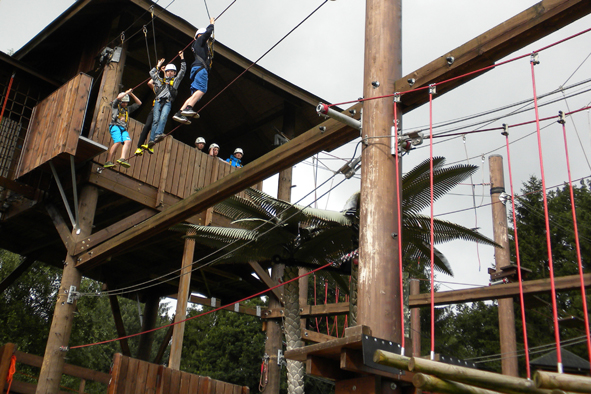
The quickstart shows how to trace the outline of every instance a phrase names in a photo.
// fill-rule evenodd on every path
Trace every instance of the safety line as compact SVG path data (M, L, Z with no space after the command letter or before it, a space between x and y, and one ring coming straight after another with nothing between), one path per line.
M264 57L277 46L308 19L315 13L325 4L329 1L328 0L324 0L317 8L299 23L291 30L285 35L275 44L261 56L228 84L219 92L211 99L197 111L197 113L201 112L205 108L222 93L237 80L248 71L255 65Z
M5 96L5 99L3 103L2 108L0 112L0 125L3 118L3 116L7 103L8 99L11 89L14 80L15 74L14 72L13 72L10 79Z
M435 329L434 296L434 179L433 156L433 144L430 144L430 267L431 285L430 283L431 303L431 347L430 358L433 362L435 359ZM432 119L432 107L433 93L431 89L429 91L429 113L430 133L430 137L433 138Z
M526 361L527 378L531 380L531 373L529 355L528 341L526 319L526 312L524 300L522 277L521 265L519 248L518 233L516 214L515 199L510 153L510 149L508 128L502 133L505 137L507 154L509 180L511 192L512 214L516 258L520 300L522 326L524 342L524 346Z
M333 263L328 263L297 277L278 284L268 289L262 291L229 304L225 305L219 307L195 316L191 317L159 327L141 332L117 338L94 343L69 347L71 350L81 348L110 343L116 341L130 338L155 331L189 321L223 309L235 304L243 302L266 293L280 287L325 268L331 265Z
M585 328L587 339L587 344L588 356L591 366L591 335L589 325L589 321L585 287L583 275L583 271L581 251L578 232L578 228L573 188L571 176L570 161L569 157L565 121L562 115L558 122L562 125L565 149L565 153L569 183L569 187L571 203L571 208L573 221L575 241L576 246L578 266L580 278L583 312L585 323Z
M399 277L400 318L401 326L401 354L404 354L405 342L405 318L404 314L403 271L402 244L402 223L401 200L400 164L398 137L399 135L398 128L397 103L395 100L393 106L393 114L394 120L392 128L393 130L393 140L391 143L395 150L396 194L397 222L397 234Z
M546 236L547 252L550 277L553 317L553 324L555 333L557 364L558 373L563 373L563 368L560 344L560 334L559 330L557 306L552 253L548 206L545 183L545 175L543 163L543 159L539 118L539 114L537 102L535 75L534 66L539 62L533 53L530 61L532 78L532 83L536 121L537 138L538 142L539 157L543 194L544 216L545 222Z

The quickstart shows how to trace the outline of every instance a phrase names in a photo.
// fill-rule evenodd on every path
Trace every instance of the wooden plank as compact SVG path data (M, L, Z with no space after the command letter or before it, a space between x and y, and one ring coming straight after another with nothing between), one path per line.
M169 173L170 169L171 151L174 146L173 143L173 138L170 136L165 138L165 150L162 162L161 171L157 186L158 192L155 206L160 206L163 204L164 194L166 189L168 173ZM156 175L155 178L156 181Z
M79 80L79 85L73 108L73 112L70 124L71 129L69 135L68 146L74 146L73 154L77 153L77 147L76 147L78 138L81 134L87 110L88 103L90 98L90 90L92 85L93 79L88 75L80 73L78 76Z
M122 356L121 353L115 353L113 360L113 364L111 370L111 379L108 385L107 394L117 394L117 388L119 380L120 372L121 360Z
M341 350L344 348L357 349L361 349L361 334L348 336L330 341L316 344L300 348L289 350L284 353L286 358L298 361L305 361L311 355L338 360L340 357Z
M128 378L128 370L130 357L124 356L122 356L119 371L119 377L117 385L117 390L114 394L126 394L125 390L126 382Z
M187 183L190 183L190 179L189 177L190 173L189 168L193 169L189 164L189 160L192 154L194 154L194 148L188 146L183 144L182 162L181 167L181 172L180 177L178 181L178 187L176 193L180 198L184 198L186 195Z
M166 138L171 139L171 144L168 169L165 180L165 186L163 190L172 194L178 195L172 191L176 189L175 185L179 174L180 169L177 165L178 153L180 143L170 136Z
M146 362L147 361L138 360L138 366L136 382L130 394L144 394L146 389L147 375L150 363Z
M105 384L108 384L111 377L109 374L73 365L69 364L64 364L64 369L63 373L75 377L98 382ZM18 364L19 363L41 368L43 357L26 353L17 350L13 353L16 355Z
M190 385L192 374L184 372L181 372L181 379L180 383L179 394L192 394L195 393L190 391Z
M211 388L212 379L208 377L204 376L200 376L199 379L199 389L197 393L200 394L211 394L212 392L212 386Z
M167 368L161 365L160 365L158 369L158 376L156 392L158 394L163 394L168 393L168 386L170 382L170 369Z
M488 286L472 289L441 292L436 292L434 296L435 305L444 305L485 300L491 300L503 298L515 297L519 295L519 283L510 283L494 286ZM537 280L527 281L522 282L523 286L523 291L525 295L530 295L548 292L550 291L550 279L541 279ZM579 275L571 275L573 276L555 277L555 287L557 291L564 291L580 289L580 279ZM409 295L409 307L412 308L430 306L430 294ZM583 275L585 287L591 287L591 273Z
M181 376L182 372L178 370L171 369L171 373L170 384L168 394L180 394Z
M301 339L305 341L310 342L318 343L327 342L332 340L339 339L338 338L324 334L323 334L303 328L301 330Z
M340 302L338 303L332 303L321 305L306 305L301 308L300 316L304 317L312 317L330 315L345 315L349 313L350 306L349 302Z
M197 149L191 148L189 152L189 155L187 163L187 172L185 185L185 189L182 194L181 198L185 198L191 194L193 190L194 174L196 169Z
M156 394L158 378L159 365L151 363L149 363L148 368L145 390L145 394Z
M108 227L88 236L76 243L73 254L77 254L83 252L85 249L90 248L139 223L156 214L158 212L154 209L146 208L133 214Z
M198 394L199 392L199 376L194 374L189 374L190 379L189 386L187 393L194 394Z
M359 374L364 374L377 375L397 380L403 380L407 382L412 382L412 377L414 374L407 372L403 375L394 374L386 371L379 370L366 366L363 361L363 354L361 350L347 349L343 349L341 353L340 362L340 367L341 369Z
M125 394L131 394L136 383L138 367L139 365L139 360L134 358L129 358L128 364L127 377L125 383Z

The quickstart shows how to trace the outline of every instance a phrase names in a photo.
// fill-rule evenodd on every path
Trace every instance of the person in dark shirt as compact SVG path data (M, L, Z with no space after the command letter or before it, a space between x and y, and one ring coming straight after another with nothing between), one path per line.
M193 117L197 118L200 116L193 110L193 106L200 100L207 91L208 79L208 75L211 64L212 53L208 45L208 40L211 36L213 32L215 19L211 17L210 24L207 28L197 30L194 41L191 46L191 48L195 56L195 60L192 64L190 73L191 85L190 84L191 95L182 106L180 111L173 116L173 120L185 124L189 124L192 122L186 117Z

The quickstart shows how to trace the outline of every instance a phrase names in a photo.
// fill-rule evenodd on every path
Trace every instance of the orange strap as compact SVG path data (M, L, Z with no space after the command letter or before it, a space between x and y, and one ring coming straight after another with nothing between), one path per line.
M11 362L8 373L7 380L8 385L7 390L7 394L9 394L14 375L16 371L16 365L15 367L16 361L16 356L12 354L11 361Z

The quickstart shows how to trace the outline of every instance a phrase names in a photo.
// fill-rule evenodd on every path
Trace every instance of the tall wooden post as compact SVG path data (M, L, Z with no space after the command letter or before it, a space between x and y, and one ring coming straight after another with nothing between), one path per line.
M363 110L363 125L362 137L367 145L364 147L362 157L359 278L358 303L358 324L369 326L374 336L398 342L402 341L398 261L397 224L397 189L394 158L391 154L391 128L393 124L393 98L388 98L364 101ZM364 98L393 94L394 81L401 77L401 0L366 0L365 62L364 67Z
M179 287L177 298L177 303L175 319L175 323L180 321L185 320L188 300L190 292L191 271L195 247L195 239L191 238L186 238L185 243ZM181 358L185 321L174 325L171 348L168 367L179 371ZM187 235L195 235L195 231L191 229L187 231Z
M144 316L143 323L141 330L143 332L151 330L155 328L158 315L160 297L151 294L146 297L143 316ZM141 334L138 349L137 358L141 360L148 361L150 360L150 356L154 339L155 331L152 331L142 335Z
M66 256L63 272L55 308L36 391L37 394L55 394L59 392L59 386L67 352L63 350L68 345L73 323L73 314L76 308L76 302L67 303L70 286L74 286L79 289L82 275L75 267L76 262L72 254L75 242L91 234L98 196L98 189L91 185L86 185L82 190L79 201L79 230L73 229L72 234L73 242Z
M269 357L268 381L264 393L267 394L278 394L280 390L281 367L278 363L278 351L283 349L283 335L281 327L281 321L276 319L269 319L266 327L267 338L265 346L265 352ZM292 167L284 170L279 173L277 198L286 201L291 201L292 176ZM284 111L284 115L282 131L289 138L293 137L295 125L295 109L292 104L286 103ZM284 273L284 264L274 264L272 268L271 277L276 283L282 280ZM272 293L269 293L269 309L278 309L282 307L281 301L276 298ZM283 286L277 289L283 294Z
M505 191L504 186L504 180L502 156L498 155L491 155L489 158L489 166L491 186L490 190L493 221L494 241L503 247L501 248L495 248L495 256L496 270L500 272L500 268L510 264L510 254L508 236L507 213L505 205L502 204L499 199L500 194ZM516 343L515 322L513 298L504 298L498 300L499 329L501 353L503 355L502 362L502 374L518 377L518 368Z

